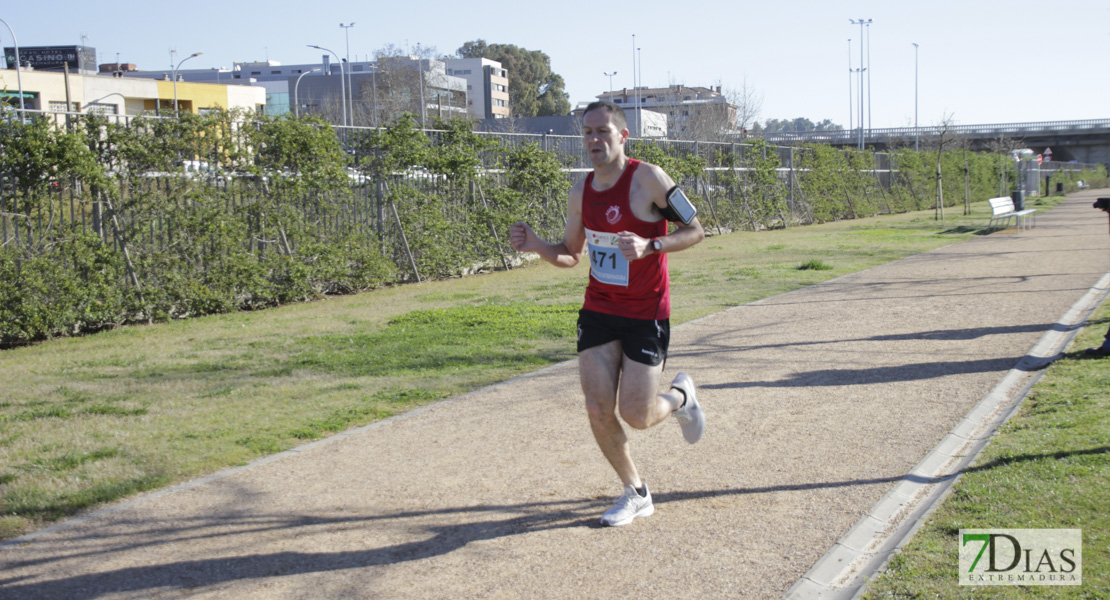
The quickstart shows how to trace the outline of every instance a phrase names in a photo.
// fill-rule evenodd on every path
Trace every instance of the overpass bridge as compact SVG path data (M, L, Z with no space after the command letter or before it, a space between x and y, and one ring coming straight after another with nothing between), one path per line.
M1038 155L1050 148L1053 162L1099 163L1110 167L1110 119L940 126L892 128L768 134L763 136L769 144L792 145L806 143L822 143L839 146L862 146L880 150L895 147L913 147L916 138L925 147L933 146L940 135L951 135L967 140L971 148L977 150L1006 151L1015 148L1028 148Z

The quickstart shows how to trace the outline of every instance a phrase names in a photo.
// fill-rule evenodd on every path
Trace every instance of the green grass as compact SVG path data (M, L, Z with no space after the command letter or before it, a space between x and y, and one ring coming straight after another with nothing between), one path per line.
M1063 358L1053 363L1025 401L1019 413L1007 423L957 483L951 494L869 588L864 599L983 598L1017 599L1034 598L1077 598L1102 599L1110 597L1110 501L1107 496L1110 482L1110 358L1085 357L1081 350L1099 345L1110 321L1110 303L1105 303ZM974 587L957 585L958 537L959 529L996 529L1001 528L1082 529L1083 541L1083 586Z
M0 405L0 538L18 535L80 510L142 491L195 477L507 379L574 356L574 323L587 278L587 265L568 270L533 263L522 268L450 280L413 284L262 311L219 315L156 325L129 327L0 352L0 372L4 372L4 396ZM752 233L740 232L710 238L697 247L671 256L673 325L982 234L990 208L981 202L970 216L950 215L938 223L930 211ZM819 268L797 268L822 256Z

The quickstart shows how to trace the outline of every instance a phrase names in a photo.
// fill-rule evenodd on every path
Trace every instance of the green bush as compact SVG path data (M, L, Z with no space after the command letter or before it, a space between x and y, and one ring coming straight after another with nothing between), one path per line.
M116 326L259 308L364 290L416 278L451 277L477 269L514 264L507 231L518 220L527 222L546 240L560 239L565 225L566 195L578 173L567 171L568 161L534 143L497 142L473 132L468 121L437 122L435 132L422 132L409 114L381 129L338 132L315 118L271 117L216 112L170 119L140 117L123 126L93 115L67 129L45 120L0 123L0 202L5 238L0 249L0 345L19 344ZM937 165L942 169L944 206L998 196L1015 178L1013 162L1006 155L897 149L879 157L869 152L818 145L789 151L794 163L786 170L782 151L759 140L732 144L633 142L628 155L659 165L699 203L701 223L711 232L790 226L935 207L937 199ZM1105 168L1052 175L1071 192L1081 179L1093 187L1108 185ZM187 171L184 164L205 165L201 172Z

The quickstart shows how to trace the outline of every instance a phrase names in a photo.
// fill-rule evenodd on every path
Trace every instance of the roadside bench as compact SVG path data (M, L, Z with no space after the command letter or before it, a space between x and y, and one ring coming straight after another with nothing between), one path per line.
M1007 196L990 198L989 202L992 209L992 216L988 224L988 228L994 225L995 221L1005 223L1012 219L1015 225L1019 230L1024 229L1029 227L1029 217L1032 216L1033 226L1035 226L1035 209L1024 209L1019 211L1015 210L1015 206L1012 198Z

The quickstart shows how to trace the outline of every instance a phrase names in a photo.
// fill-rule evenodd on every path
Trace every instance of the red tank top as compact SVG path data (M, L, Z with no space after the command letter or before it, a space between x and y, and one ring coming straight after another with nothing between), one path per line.
M644 258L630 262L625 259L616 245L616 233L629 231L648 239L664 236L667 232L666 218L656 222L643 221L631 213L629 198L633 174L641 161L631 158L616 184L607 190L597 191L592 188L593 172L588 175L584 183L582 211L587 240L591 271L589 284L586 290L584 308L596 312L630 318L655 320L669 318L670 306L667 258L664 253L653 253Z

